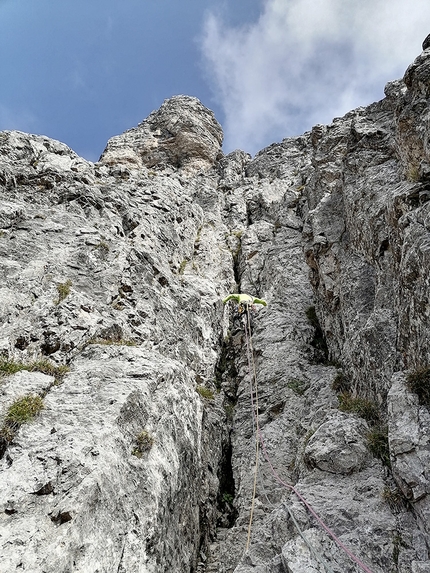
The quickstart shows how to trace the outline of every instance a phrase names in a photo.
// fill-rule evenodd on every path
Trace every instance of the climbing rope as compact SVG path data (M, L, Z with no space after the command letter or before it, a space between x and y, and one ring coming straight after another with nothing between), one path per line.
M322 556L312 545L302 531L298 523L289 507L285 504L282 505L283 509L288 513L294 524L300 536L303 540L308 548L311 554L317 562L321 564L325 570L329 573L334 573L332 569Z
M254 403L253 406L253 411L256 427L256 436L258 436L260 432L259 428L258 405L258 391L255 366L253 358L252 335L247 334L251 332L251 327L249 309L249 305L246 305L246 314L244 317L245 333L247 349L248 368L251 377L250 382L251 397L252 401L253 388L255 388L256 402L256 412L254 412ZM255 465L253 489L250 516L248 527L246 550L249 548L252 524L255 502L259 460L259 441L257 437L255 441ZM251 363L252 365L252 376L251 373Z
M283 481L274 468L268 455L259 425L258 408L258 390L254 357L253 355L252 336L250 325L249 305L246 305L245 335L246 341L249 375L251 380L251 402L253 417L255 421L256 431L256 456L253 491L250 516L246 548L248 551L255 503L260 444L264 456L276 481L296 495L314 517L320 525L339 547L343 549L350 559L358 565L361 569L367 573L373 573L362 561L351 552L319 516L313 508L293 485ZM254 402L254 388L255 390L255 405Z
M334 573L334 572L322 555L318 551L317 549L313 547L301 529L292 511L288 506L285 501L281 506L284 511L288 514L292 521L300 537L301 537L308 548L310 553L318 563L320 563L324 570L328 573ZM264 482L260 475L259 485L263 496L266 498L266 502L268 506L272 507L273 512L280 506L275 506L270 500L264 486Z

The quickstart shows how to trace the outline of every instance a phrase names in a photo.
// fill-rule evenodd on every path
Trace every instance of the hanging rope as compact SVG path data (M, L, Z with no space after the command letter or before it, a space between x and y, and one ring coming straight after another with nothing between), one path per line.
M253 390L255 387L256 403L256 412L254 412L254 404L253 407L253 413L256 426L255 455L255 465L253 489L249 522L248 527L246 550L249 548L252 524L255 502L259 460L259 441L258 437L260 432L259 428L258 405L258 390L256 376L255 363L253 359L252 337L247 333L251 333L251 329L249 309L249 305L246 305L246 314L244 318L245 332L247 351L248 367L251 378L250 382L251 400L252 398Z
M351 552L335 534L323 521L312 507L294 486L281 479L272 464L267 452L261 431L259 427L258 408L258 391L255 364L253 353L252 339L250 323L249 305L246 305L245 336L246 340L248 363L249 373L251 380L251 401L252 411L256 427L256 458L253 493L251 506L251 510L246 548L248 551L250 540L251 529L255 502L257 476L259 453L259 444L261 444L261 449L266 460L276 481L296 495L314 517L320 525L339 547L343 549L350 559L356 563L361 569L367 573L373 573L362 561ZM253 390L255 388L255 403L254 405Z

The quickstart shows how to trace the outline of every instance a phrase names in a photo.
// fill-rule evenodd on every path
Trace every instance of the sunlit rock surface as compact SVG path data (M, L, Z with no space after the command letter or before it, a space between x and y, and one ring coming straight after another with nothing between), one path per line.
M58 141L18 132L0 132L0 298L2 374L0 380L0 571L43 573L193 573L353 573L363 566L374 573L421 573L430 571L429 410L408 387L408 374L430 365L429 328L430 213L429 126L430 47L408 68L404 79L386 85L386 99L263 150L254 158L239 150L226 156L221 153L222 131L213 114L194 98L175 95L137 127L111 139L98 163L90 164ZM252 360L248 361L246 338L232 307L223 307L221 300L228 292L249 292L269 302L253 315ZM43 408L31 421L12 424L10 409L20 397L43 396ZM291 486L301 494L338 540L353 554L357 565L308 511ZM256 422L260 429L258 460L256 456ZM258 388L251 391L254 364Z

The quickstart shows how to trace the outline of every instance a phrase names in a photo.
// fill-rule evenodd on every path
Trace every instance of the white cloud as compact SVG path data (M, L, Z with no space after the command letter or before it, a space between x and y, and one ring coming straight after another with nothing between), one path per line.
M421 43L430 30L430 2L426 0L298 0L264 0L259 21L239 27L228 27L219 15L209 14L205 23L202 46L207 75L214 88L215 96L224 113L225 149L228 151L237 147L253 153L263 146L287 136L301 133L317 123L326 123L354 108L382 98L385 82L402 76L406 68L421 51Z

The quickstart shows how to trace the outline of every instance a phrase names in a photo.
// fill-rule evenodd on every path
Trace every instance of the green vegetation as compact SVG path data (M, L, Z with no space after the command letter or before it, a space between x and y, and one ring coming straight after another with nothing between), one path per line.
M391 464L389 447L388 434L388 430L387 426L380 425L376 425L368 432L367 437L367 445L369 450L375 457L379 458L384 466L391 468Z
M33 419L44 407L43 400L39 395L27 395L18 399L8 408L5 421L9 425L13 425L17 424L20 425Z
M224 492L222 495L222 499L223 503L232 505L234 498L234 496L229 493Z
M420 173L419 166L415 165L410 165L406 173L406 179L411 182L418 182L420 179Z
M70 371L69 367L64 365L57 365L47 360L41 360L28 363L16 362L12 360L0 359L0 377L11 375L17 372L24 370L32 372L40 372L55 377L57 383L61 381L64 376Z
M30 371L36 371L41 372L47 375L54 376L57 380L61 380L70 370L69 366L61 365L57 365L47 360L39 360L41 361L36 361L29 364L27 369Z
M226 401L223 406L228 420L232 420L234 416L234 411L235 407L233 403L230 401Z
M20 397L8 407L3 425L0 429L0 456L1 458L10 443L12 442L17 431L21 425L34 419L44 407L43 400L39 395L28 395Z
M350 390L350 384L349 380L345 377L344 373L340 371L336 375L332 383L332 389L336 392L344 393L348 393Z
M381 423L381 417L377 404L367 399L358 396L353 397L349 391L343 391L338 395L339 405L339 409L344 412L354 413L366 420L370 427L366 437L367 439L367 447L374 457L380 459L383 465L390 469L391 465L388 435L388 427ZM336 382L341 386L344 384L343 379Z
M344 412L355 413L366 420L369 424L376 424L379 420L379 411L376 404L369 400L359 397L354 397L348 392L344 392L338 395L339 405L339 409Z
M14 374L19 371L26 369L24 364L4 359L0 359L0 376L6 376Z
M8 445L11 443L15 435L14 431L10 425L5 423L1 428L0 426L0 456L1 458L3 454Z
M399 559L401 548L408 549L410 549L410 547L403 539L400 533L397 532L394 536L392 541L393 545L393 561L397 569L399 564Z
M3 425L0 429L0 457L3 455L8 446L12 441L16 432L23 423L30 421L43 409L43 398L38 395L26 395L16 400L7 410ZM66 366L58 366L46 360L34 361L28 364L2 358L0 361L0 378L14 374L20 371L41 372L55 378L54 384L59 384L70 369Z
M154 443L154 439L150 433L143 429L135 438L135 443L136 445L131 454L139 458L142 458L143 454L150 451Z
M72 283L69 279L64 283L58 283L57 286L58 298L55 302L56 305L60 304L70 293Z
M430 367L422 367L411 373L407 377L407 384L408 388L418 396L419 404L424 405L430 408Z
M99 243L96 245L94 247L95 250L98 250L101 256L106 256L108 253L110 249L109 245L104 239L100 239Z
M181 275L183 275L188 261L187 259L184 259L180 264L178 273Z
M287 387L292 390L292 391L298 395L303 395L308 388L309 386L306 381L298 379L290 379L287 383Z
M107 345L130 346L137 346L137 342L133 340L127 339L123 339L121 338L117 340L113 339L101 338L96 337L88 340L87 344Z
M196 392L202 397L209 400L213 400L214 398L214 392L204 386L200 385L199 384L196 388Z
M405 497L402 491L397 487L390 488L389 486L386 486L382 493L382 498L389 506L392 512L396 514L406 509L408 505L408 501Z

